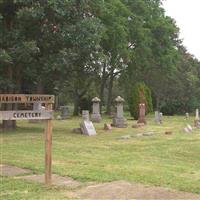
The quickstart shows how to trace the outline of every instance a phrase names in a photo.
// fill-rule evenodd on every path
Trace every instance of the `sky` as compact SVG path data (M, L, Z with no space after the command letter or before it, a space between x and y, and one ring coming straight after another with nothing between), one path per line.
M166 15L171 17L175 19L177 25L180 29L180 39L183 39L183 44L187 49L189 53L193 55L199 60L200 60L200 0L164 0L163 2L163 6L166 11Z

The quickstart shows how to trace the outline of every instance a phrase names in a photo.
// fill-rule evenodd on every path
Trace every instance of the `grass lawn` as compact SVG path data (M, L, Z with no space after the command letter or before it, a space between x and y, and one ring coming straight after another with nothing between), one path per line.
M44 186L40 184L22 181L23 180L17 180L13 178L0 177L1 182L0 187L0 199L3 200L63 200L67 198L68 199L65 194L61 190L54 188L47 188Z
M52 169L54 173L64 176L69 176L77 180L84 182L92 181L99 182L105 182L117 180L124 180L158 186L166 187L189 192L200 193L200 129L195 131L191 134L182 133L183 128L187 123L183 116L169 117L164 117L163 121L163 125L155 125L153 116L148 116L148 125L142 128L136 129L130 128L134 120L128 120L128 128L119 129L115 128L107 132L102 129L105 122L111 122L111 119L105 117L103 122L95 125L98 135L94 137L90 137L72 133L71 129L78 127L81 120L80 118L75 118L63 121L54 121L53 140L53 152L52 150L53 164ZM30 169L35 173L44 173L44 143L43 124L31 124L25 121L18 121L18 127L16 131L0 133L1 141L1 163L13 165ZM23 199L21 194L27 193L27 199L61 199L63 198L62 192L57 188L48 189L37 184L14 179L1 177L2 180L0 188L2 192L3 199L14 199L12 195L17 199ZM127 140L122 140L118 138L123 135L129 135L133 136L139 133L149 132L153 130L156 134L150 137L133 137ZM173 135L165 135L164 131L173 131ZM193 119L191 119L189 124L193 124Z

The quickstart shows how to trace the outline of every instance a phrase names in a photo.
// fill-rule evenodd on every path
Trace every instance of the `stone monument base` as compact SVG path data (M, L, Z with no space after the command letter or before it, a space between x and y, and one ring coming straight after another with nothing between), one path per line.
M100 114L92 114L91 117L91 121L94 122L99 123L102 119Z
M115 117L114 119L113 117L113 123L112 124L114 127L123 128L127 127L126 120L125 118L119 118Z

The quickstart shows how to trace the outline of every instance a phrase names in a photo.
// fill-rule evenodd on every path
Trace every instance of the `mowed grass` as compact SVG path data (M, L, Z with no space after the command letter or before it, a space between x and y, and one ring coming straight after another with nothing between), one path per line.
M103 122L94 125L98 134L99 135L91 137L72 133L72 129L78 127L82 118L74 118L62 121L53 120L53 130L52 169L54 173L64 176L69 176L77 180L84 182L94 181L97 182L105 182L117 180L124 180L158 186L166 187L189 192L200 193L200 129L195 129L192 134L187 134L183 132L183 127L188 123L193 124L193 119L186 121L183 116L164 117L162 125L155 125L153 116L147 117L148 125L137 129L132 128L131 125L136 122L129 118L127 128L114 128L110 131L104 131L103 126L105 122L111 122L110 118L104 117ZM37 124L31 124L25 121L19 121L17 131L5 132L1 133L1 163L13 165L30 169L35 173L44 173L44 142L43 123ZM137 133L151 132L155 132L155 136L135 137ZM124 135L129 135L134 136L129 139L123 140L118 138ZM9 179L12 184L17 188L17 180ZM165 135L164 131L172 131L173 135ZM19 185L27 185L22 180ZM37 190L38 186L33 185L33 189ZM3 185L7 183L8 179L3 181ZM45 188L42 193L46 193Z
M0 199L3 200L64 200L68 199L64 192L58 188L48 188L43 185L15 179L16 178L0 177Z

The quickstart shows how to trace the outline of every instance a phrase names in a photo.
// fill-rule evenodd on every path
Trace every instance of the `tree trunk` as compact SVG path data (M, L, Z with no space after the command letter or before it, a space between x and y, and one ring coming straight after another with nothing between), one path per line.
M77 94L74 99L74 110L73 114L74 116L78 116L79 114L79 107L80 99L78 94Z
M3 120L3 124L2 125L3 129L16 129L16 120ZM9 67L6 67L5 71L5 75L8 80L13 84L14 84L14 80L13 76L14 74L12 66L7 66ZM9 17L5 17L6 28L10 31L12 31L13 23L13 21L12 16L10 19L10 15ZM4 110L13 110L14 108L14 104L5 104L4 106ZM6 90L5 93L9 93L12 94L13 92L13 88L11 89L9 85L7 88L7 92ZM10 10L11 13L15 12L13 11L15 10ZM10 6L8 3L8 7ZM10 3L13 4L13 2Z
M16 120L3 120L2 128L5 130L14 129L16 129ZM5 110L13 110L13 104L5 104Z
M11 129L16 129L16 120L3 120L3 122L2 126L4 130ZM12 82L13 78L13 71L12 66L8 66L10 67L7 67L6 76L8 79L9 80L11 80ZM6 104L5 103L4 110L8 111L9 110L13 110L15 108L14 105L15 104L8 104L10 103ZM8 87L7 93L11 93L9 94L13 93L13 89L11 89Z
M42 79L40 78L39 80L38 78L37 89L36 93L39 94L43 94L44 90Z
M112 98L112 96L113 84L114 78L113 69L110 75L110 77L108 89L108 93L107 106L106 113L110 115L111 113Z
M102 111L102 106L104 103L104 90L107 78L106 75L106 62L103 67L102 77L101 81L100 92L100 97L101 101L100 108L100 114Z

